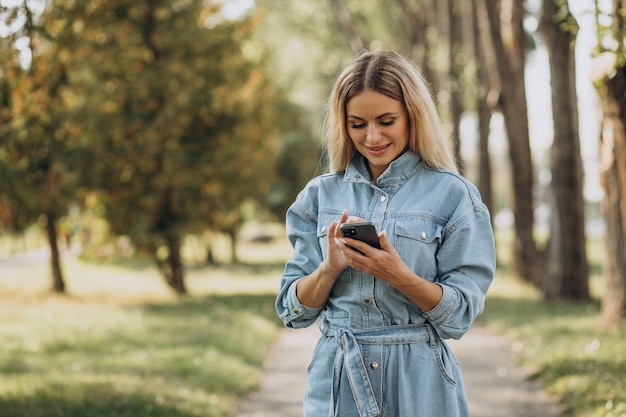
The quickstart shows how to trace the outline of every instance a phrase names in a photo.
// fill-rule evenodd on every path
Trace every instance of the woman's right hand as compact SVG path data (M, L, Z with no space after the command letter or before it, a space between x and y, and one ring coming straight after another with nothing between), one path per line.
M327 237L328 243L327 241L328 254L327 259L324 261L328 270L339 275L342 271L348 267L348 265L337 243L337 239L341 239L341 235L339 225L347 222L349 217L347 210L344 210L338 222L334 220L329 227Z
M348 221L348 214L345 209L338 223L334 220L329 227L327 236L328 242L328 248L327 257L313 273L302 278L296 283L296 295L300 302L304 305L311 308L319 308L325 304L336 281L341 272L348 267L347 263L337 243L337 239L341 238L339 225L344 222Z

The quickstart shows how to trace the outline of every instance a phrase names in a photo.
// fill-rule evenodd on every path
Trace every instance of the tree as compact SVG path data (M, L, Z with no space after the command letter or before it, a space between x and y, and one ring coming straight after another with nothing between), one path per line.
M70 22L71 32L81 41L75 43L70 56L72 89L67 94L70 114L82 133L81 138L89 146L81 156L81 184L88 189L97 190L112 232L119 235L127 235L140 250L151 254L169 286L178 294L186 293L184 264L180 250L186 233L202 233L207 227L232 228L239 220L236 214L239 205L247 198L258 198L269 190L276 138L273 106L279 93L263 72L262 57L256 53L244 54L246 39L253 28L253 21L225 21L216 7L197 1L172 4L166 1L134 2L125 0L107 1L66 3L52 8L59 20Z
M420 68L425 78L430 84L431 88L435 94L441 90L441 70L438 63L440 61L438 52L441 48L440 40L438 35L442 30L437 24L439 20L437 6L438 2L431 0L421 0L417 1L405 0L395 0L403 14L404 25L399 25L400 29L406 32L404 35L409 41L409 54ZM401 36L399 32L396 36Z
M552 195L552 210L551 229L543 280L544 296L548 299L561 299L587 300L590 298L588 286L588 265L586 251L583 192L583 170L580 150L579 123L577 107L575 56L574 48L578 26L568 7L567 1L559 0L544 0L540 23L540 28L549 53L551 77L552 107L554 126L554 138L551 151Z
M76 162L81 152L82 145L77 139L77 131L68 119L65 111L68 82L67 52L70 48L63 36L67 28L68 21L59 22L46 13L36 14L27 1L12 9L4 8L4 23L13 30L6 39L2 39L2 58L0 66L0 84L3 89L0 112L2 125L0 149L0 190L2 198L11 210L14 230L21 231L38 220L44 226L50 247L52 291L65 292L65 287L57 241L57 220L66 213L68 206L76 201L78 183Z
M463 97L462 92L465 91L462 87L463 79L463 68L467 62L466 47L464 43L463 29L465 20L463 17L463 6L466 2L459 0L447 0L448 18L448 54L449 52L448 64L447 90L449 94L449 116L451 128L451 138L459 171L463 174L465 168L461 154L461 148L460 127L463 110Z
M479 164L478 187L483 200L491 212L494 213L493 192L491 173L492 166L489 145L490 124L495 104L490 102L490 92L498 90L497 83L498 78L493 56L490 49L481 46L489 43L483 38L489 36L483 28L487 17L483 15L479 17L477 5L477 0L472 0L471 4L472 28L472 48L476 80L475 96L474 100L478 124L479 148Z
M605 293L602 300L602 324L607 327L615 327L626 315L626 45L624 41L626 33L626 19L623 12L626 7L623 0L614 0L612 4L612 23L610 33L605 40L601 30L598 47L599 53L596 59L602 71L597 74L595 80L603 112L600 148L601 181L604 191L603 206L607 229L604 242L605 247L604 266L603 270L606 284Z
M512 209L515 220L515 234L513 246L513 268L517 277L540 286L541 273L543 262L541 254L538 250L533 235L534 217L533 172L528 125L528 114L524 78L526 43L526 36L523 26L524 2L520 1L507 2L508 9L503 14L501 0L477 0L479 18L486 23L491 43L482 47L493 50L496 64L499 90L498 106L504 118L509 147L513 189ZM502 22L502 16L507 16L508 20Z

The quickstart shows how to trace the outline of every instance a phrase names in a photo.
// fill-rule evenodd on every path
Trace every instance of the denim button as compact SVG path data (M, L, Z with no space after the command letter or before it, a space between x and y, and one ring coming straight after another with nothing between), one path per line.
M364 300L365 304L369 304L367 305L371 304L371 299L369 298L365 298Z
M377 370L379 366L380 365L376 362L372 362L371 364L371 368L375 370Z
M300 312L300 311L299 307L295 307L294 306L293 311L295 314L299 314Z
M380 201L383 202L386 200L386 195L385 197L384 195L380 197Z
M422 239L425 240L427 239L427 234L424 230L421 235Z

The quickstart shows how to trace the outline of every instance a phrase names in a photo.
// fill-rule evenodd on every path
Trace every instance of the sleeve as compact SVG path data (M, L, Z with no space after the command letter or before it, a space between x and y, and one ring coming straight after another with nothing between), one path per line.
M473 207L471 211L455 224L449 225L448 229L449 233L443 241L437 253L438 271L438 283L443 287L443 296L438 305L431 310L424 313L425 317L443 338L450 338L459 339L468 331L474 321L483 311L487 291L494 277L496 261L495 246L489 213L485 205L481 202Z
M310 274L317 269L323 260L323 256L319 241L317 230L317 216L311 209L312 204L306 204L307 201L312 201L311 195L314 191L308 185L298 196L287 212L286 219L287 236L294 250L294 257L286 263L284 273L282 277L276 302L276 309L279 316L287 327L300 328L307 327L315 322L323 308L311 308L303 305L298 299L296 293L296 285L299 279Z

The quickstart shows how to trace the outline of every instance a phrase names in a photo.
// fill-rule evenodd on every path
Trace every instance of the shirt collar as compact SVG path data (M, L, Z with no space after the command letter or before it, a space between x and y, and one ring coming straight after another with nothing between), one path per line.
M415 174L422 159L421 157L410 150L408 150L391 163L378 179L378 185L383 187L385 183L396 182L403 179L407 179ZM367 165L367 159L357 152L353 157L346 170L344 176L344 181L355 182L371 182L371 177Z

